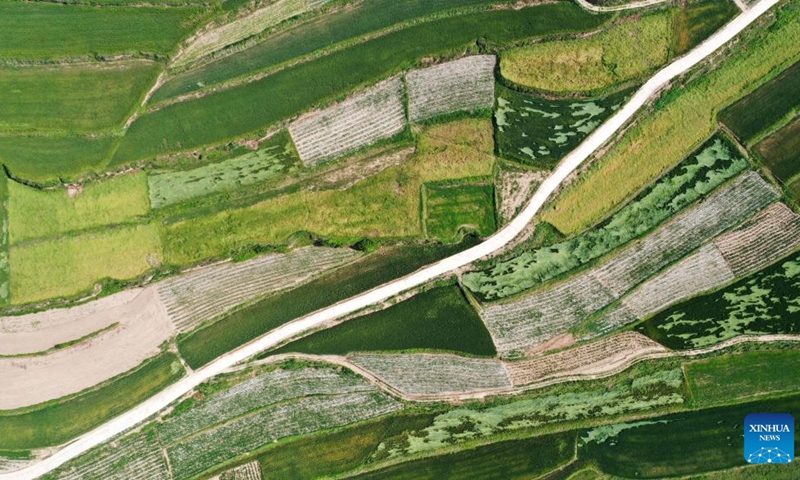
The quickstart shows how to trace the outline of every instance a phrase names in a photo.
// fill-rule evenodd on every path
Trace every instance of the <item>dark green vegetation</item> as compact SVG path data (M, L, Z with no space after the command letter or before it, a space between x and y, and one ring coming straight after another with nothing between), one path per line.
M762 140L755 145L754 149L763 160L766 167L780 180L789 185L800 172L800 116L790 123ZM795 198L800 200L800 196Z
M259 458L264 480L302 479L333 475L357 468L365 463L381 442L409 430L421 428L428 424L433 415L423 414L410 415L401 414L370 421L340 430L301 438L280 444L264 452Z
M156 77L161 67L158 63L146 61L136 61L99 65L28 66L0 68L0 102L3 106L3 114L0 120L0 130L7 132L49 132L88 133L112 127L121 127Z
M157 102L184 94L231 79L274 67L290 60L310 54L316 51L329 49L333 45L407 21L461 7L476 6L496 3L491 0L441 0L434 2L423 0L371 0L367 2L353 3L330 13L317 16L290 28L271 35L262 42L251 47L174 76L155 92L153 101Z
M506 44L532 37L591 29L608 17L589 14L575 4L557 3L516 10L494 10L432 21L389 34L315 60L282 70L260 80L169 106L141 117L132 125L115 154L112 164L117 165L165 153L219 142L261 129L280 120L288 118L328 99L343 95L361 85L373 83L411 65L419 59L461 53L479 40L486 45Z
M630 241L644 235L681 210L704 196L746 168L748 164L722 136L714 136L701 146L697 151L659 179L609 218L585 233L558 243L526 251L511 259L496 264L487 269L465 274L462 282L482 300L493 300L509 296L540 284L576 268L586 265Z
M253 305L242 309L178 341L178 346L184 359L194 368L204 365L218 356L287 322L410 273L423 266L474 245L475 241L471 236L459 244L449 246L427 245L408 245L377 252L357 262L352 263L309 283L295 289L269 297Z
M0 4L0 57L22 59L47 59L101 55L152 53L164 55L171 53L180 41L192 31L202 15L202 8L174 8L128 7L98 8L91 6L62 5L46 2L27 2L5 1Z
M32 181L48 183L59 178L66 179L88 171L99 169L104 165L104 158L114 142L113 137L49 136L0 136L0 162L6 166L12 176Z
M494 196L494 186L490 183L447 183L430 183L424 185L425 230L428 237L448 242L456 239L463 229L474 232L483 237L488 236L496 230Z
M627 90L594 100L551 100L519 92L497 85L497 107L495 115L497 150L501 157L515 160L525 164L546 168L553 168L567 152L572 150L620 106L631 92Z
M707 346L743 334L759 334L800 333L800 255L795 254L721 290L696 297L669 308L640 324L636 329L668 347L675 349L684 349Z
M441 455L404 463L354 477L358 479L436 479L449 478L453 479L500 480L525 479L535 478L568 462L574 456L575 433L570 431L562 433L520 440L505 441L445 455Z
M733 2L722 0L700 0L686 3L678 10L675 21L675 28L674 49L677 56L693 48L738 14L739 10Z
M761 132L770 127L788 115L800 105L800 61L788 68L773 79L722 111L718 117L736 136L744 141L749 142L758 136Z
M383 310L350 320L333 328L323 330L289 344L272 353L297 352L319 354L346 354L352 352L374 351L431 350L444 350L480 356L494 356L496 351L490 336L481 319L467 301L457 285L429 290Z
M0 228L0 258L0 306L8 304L10 299L10 281L9 258L9 233L8 204L9 200L8 179L5 172L0 172Z
M710 471L746 465L743 456L743 420L747 414L755 412L797 412L800 407L800 395L698 411L670 415L658 418L655 422L626 429L604 442L591 442L584 445L578 455L598 465L604 472L629 478L662 478Z
M695 404L699 406L718 404L749 397L771 393L795 391L800 387L800 350L787 350L785 351L757 351L711 358L686 364L685 369Z
M95 389L59 400L17 410L0 412L0 449L26 449L59 445L122 413L150 397L183 376L184 371L177 357L171 354L164 354L147 362L133 372L112 380Z

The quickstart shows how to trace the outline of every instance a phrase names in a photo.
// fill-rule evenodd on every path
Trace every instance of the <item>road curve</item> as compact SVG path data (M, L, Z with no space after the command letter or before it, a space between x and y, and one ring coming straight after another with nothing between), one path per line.
M483 243L424 268L414 273L279 327L261 337L226 354L194 372L138 406L78 438L51 456L21 470L0 475L0 480L32 480L51 471L57 467L147 419L206 380L262 351L326 322L360 310L365 307L380 302L495 252L513 240L528 224L559 185L596 150L608 141L651 98L677 76L689 70L726 43L781 0L760 0L698 46L657 73L638 90L627 104L596 130L580 145L563 159L555 170L540 186L523 211L506 226Z
M637 9L659 4L667 2L669 0L644 0L626 4L607 6L592 5L588 0L576 0L579 6L587 10L600 13L603 12L610 12Z

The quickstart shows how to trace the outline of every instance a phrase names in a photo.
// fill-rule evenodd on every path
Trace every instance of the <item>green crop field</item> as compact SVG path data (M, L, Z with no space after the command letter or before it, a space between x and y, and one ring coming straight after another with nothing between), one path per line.
M673 50L675 54L682 54L694 47L734 17L740 12L735 3L724 0L698 0L682 3L676 14L674 28Z
M524 164L545 168L553 168L563 156L576 147L617 108L621 106L630 91L619 92L606 97L592 100L551 100L519 92L497 85L497 106L495 113L496 134L499 155L504 158L515 160Z
M0 118L0 132L34 132L51 131L74 133L84 133L121 126L154 81L161 67L158 63L146 61L104 63L57 66L0 67L0 102L3 106L3 114Z
M456 285L436 288L416 295L386 309L350 320L338 326L317 332L278 349L274 353L297 352L319 354L346 354L352 352L422 350L439 350L463 353L479 356L493 356L497 353L490 336L481 319Z
M434 126L421 134L419 150L416 156L397 166L365 179L345 190L300 191L269 199L246 208L234 209L165 226L162 231L166 262L177 264L193 263L206 258L224 256L239 246L249 244L284 244L295 232L308 231L321 236L345 237L396 238L420 237L422 233L420 222L420 188L425 182L491 175L495 162L492 152L491 125L487 119L467 119L447 124ZM469 136L474 143L469 148L445 137L456 134Z
M352 4L345 8L340 8L326 14L317 16L288 29L279 31L253 46L185 72L177 73L155 92L153 100L157 102L184 94L238 77L273 68L285 62L308 55L316 51L327 50L333 45L378 31L406 21L419 21L427 16L444 13L460 7L473 7L496 3L492 0L441 0L434 2L423 0L372 0Z
M4 171L0 175L0 225L2 228L0 230L0 305L4 305L8 303L10 299L10 292L9 245L8 192L8 180Z
M301 165L288 134L285 129L260 145L258 150L215 163L189 170L150 175L148 179L151 204L154 209L217 192L232 190L245 185L263 182L296 172Z
M718 291L698 296L668 308L642 323L636 329L669 348L680 349L703 347L743 334L795 334L800 332L800 255L795 254Z
M748 143L758 136L761 132L770 127L800 107L800 61L786 69L773 79L719 113L719 119L731 129L736 136Z
M4 1L0 6L0 58L51 59L62 57L70 57L148 52L158 54L168 54L177 48L178 43L194 29L202 15L202 9L194 7L179 8L129 7L99 8L91 6L63 5L53 3Z
M682 209L690 205L745 169L749 164L722 136L713 136L695 152L628 203L608 219L587 232L567 240L521 252L512 258L497 262L486 270L466 273L463 277L463 283L481 300L494 300L510 296L533 287L567 272L586 265L631 241L648 233Z
M542 219L552 224L560 231L568 235L577 233L591 226L693 150L717 129L716 112L741 96L751 88L768 79L771 71L797 58L796 46L800 40L800 9L788 6L776 11L776 19L768 34L764 33L747 41L745 50L741 42L734 47L734 53L715 69L697 77L686 85L672 88L657 105L654 112L642 116L610 150L571 186L560 193L549 209L543 211Z
M9 256L11 272L10 278L11 298L12 303L19 304L57 297L75 295L89 290L102 278L127 279L136 277L161 263L161 247L157 225L140 225L58 238L11 247Z
M222 354L282 324L410 273L423 266L451 255L475 243L474 239L468 239L460 244L448 246L420 245L408 245L379 251L298 288L269 297L251 306L243 308L209 326L180 339L178 343L179 350L186 361L194 368L205 364Z
M503 480L535 478L570 461L574 455L575 432L565 432L520 440L514 440L496 443L450 454L435 456L404 463L353 477L357 479L443 479L441 478L487 480L494 479Z
M87 184L80 193L71 198L66 188L42 191L11 181L8 187L9 194L8 213L11 243L15 244L32 239L54 236L74 231L129 221L148 212L147 181L145 174L135 173L117 176L105 181Z
M800 396L791 397L670 415L656 418L651 422L623 430L611 438L601 442L586 442L579 451L579 456L594 463L607 473L628 478L660 478L699 473L746 465L743 455L743 420L747 414L755 412L796 412L800 406Z
M324 101L344 94L359 86L377 82L425 57L448 55L462 52L480 39L487 44L506 44L537 36L588 29L599 24L605 17L588 14L578 6L570 3L555 3L517 10L494 10L438 20L403 29L315 60L282 70L260 80L169 106L141 117L133 124L119 146L112 163L117 165L170 152L216 143L262 129L278 121L289 118Z
M184 375L184 370L176 356L172 354L163 354L145 363L132 372L111 380L94 389L62 399L23 409L7 411L0 411L0 449L27 449L59 445L70 440L147 399Z
M563 41L543 42L504 52L501 57L501 72L504 77L519 85L546 91L564 93L597 91L643 76L669 60L674 12L667 11L647 15L640 19L612 25L599 34L584 38Z
M474 232L483 237L487 237L496 230L494 200L494 187L491 183L487 184L477 183L453 184L445 183L425 183L423 189L425 209L425 229L428 237L447 242L452 241L457 238L462 228Z
M60 178L65 180L76 177L83 173L99 169L105 165L105 158L115 140L113 137L47 136L0 136L0 161L14 177L38 182L53 183Z
M754 150L761 156L766 167L780 180L785 183L789 183L800 174L800 116L790 123L774 133L768 136L754 146ZM800 197L796 197L799 201Z
M800 350L787 350L785 351L755 351L728 355L687 363L685 369L694 402L699 406L717 405L751 397L773 393L794 391L800 388Z

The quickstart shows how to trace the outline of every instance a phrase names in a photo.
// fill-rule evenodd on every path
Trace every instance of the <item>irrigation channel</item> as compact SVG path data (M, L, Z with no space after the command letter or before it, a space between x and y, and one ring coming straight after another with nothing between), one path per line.
M760 0L702 43L655 74L635 93L628 103L596 130L562 160L556 169L541 185L524 209L506 226L481 244L421 269L414 273L286 324L220 357L125 413L78 438L51 456L21 470L0 475L0 480L32 480L49 472L68 461L144 421L205 381L261 352L320 325L385 300L493 253L502 248L521 233L560 184L598 149L607 142L633 117L635 113L674 79L699 63L733 38L781 0Z

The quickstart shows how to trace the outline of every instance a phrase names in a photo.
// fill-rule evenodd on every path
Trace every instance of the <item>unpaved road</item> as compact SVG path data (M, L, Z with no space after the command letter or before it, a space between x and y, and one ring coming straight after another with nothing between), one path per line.
M31 480L46 473L150 417L206 380L224 371L232 366L303 332L391 297L493 253L506 245L522 232L554 191L572 172L615 135L633 115L674 78L692 68L730 40L772 7L780 0L761 0L695 48L657 73L642 86L625 106L596 130L579 146L565 157L553 173L543 182L526 207L514 220L483 243L431 265L407 276L284 325L245 345L226 354L134 408L81 437L50 457L17 472L0 475L0 480Z

